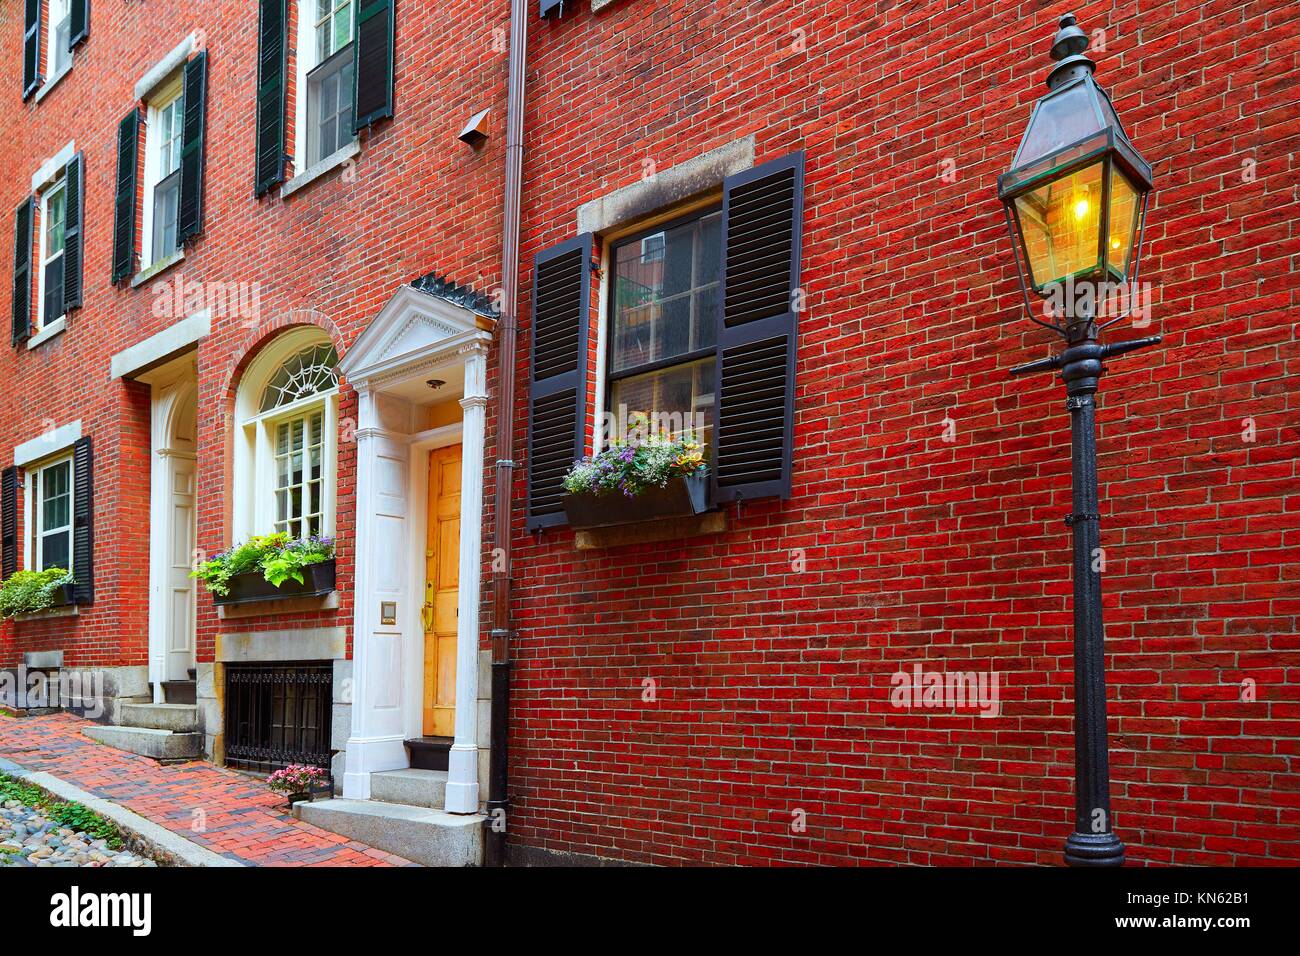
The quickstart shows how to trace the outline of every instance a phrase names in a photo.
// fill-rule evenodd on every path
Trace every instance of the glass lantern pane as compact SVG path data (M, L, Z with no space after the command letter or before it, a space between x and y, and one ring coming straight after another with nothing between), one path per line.
M1102 199L1102 172L1105 167L1100 161L1064 177L1052 181L1017 198L1016 209L1033 282L1036 288L1094 271L1098 267L1100 207Z
M1125 175L1111 164L1111 189L1109 233L1107 247L1107 264L1112 275L1122 281L1129 277L1139 208L1139 194Z
M1018 168L1048 157L1069 145L1100 131L1102 127L1094 101L1094 95L1088 83L1083 82L1066 86L1042 99L1031 116L1030 126L1015 157L1014 166Z

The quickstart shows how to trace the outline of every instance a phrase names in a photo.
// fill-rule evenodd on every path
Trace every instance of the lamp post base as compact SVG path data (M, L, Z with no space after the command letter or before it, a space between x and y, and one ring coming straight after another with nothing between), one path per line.
M1080 867L1121 867L1125 861L1125 848L1121 840L1112 832L1095 834L1074 832L1066 841L1064 856L1066 865Z

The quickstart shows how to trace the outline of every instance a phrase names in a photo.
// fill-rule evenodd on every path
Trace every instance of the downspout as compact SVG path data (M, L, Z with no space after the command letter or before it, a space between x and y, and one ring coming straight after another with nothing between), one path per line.
M488 866L506 865L506 829L508 817L508 722L509 718L512 558L512 498L514 473L513 448L518 280L522 178L524 104L528 0L511 0L502 248L502 303L498 359L499 384L496 423L496 448L494 528L494 561L491 640L492 648L490 754L484 863Z

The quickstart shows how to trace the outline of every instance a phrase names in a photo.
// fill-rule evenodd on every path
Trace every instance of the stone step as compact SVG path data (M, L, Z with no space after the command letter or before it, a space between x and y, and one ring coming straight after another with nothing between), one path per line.
M199 733L177 733L162 729L122 726L98 726L84 728L83 733L90 738L115 748L160 760L179 760L196 758L202 755L203 735Z
M166 703L162 704L144 703L123 704L120 710L120 724L131 727L166 730L181 733L190 733L197 731L197 705Z
M479 866L482 860L483 814L457 815L434 809L373 801L342 799L336 798L295 804L293 812L301 820L426 866Z
M448 775L447 771L440 771L409 768L371 773L370 779L371 799L375 801L441 810L445 805L445 792Z

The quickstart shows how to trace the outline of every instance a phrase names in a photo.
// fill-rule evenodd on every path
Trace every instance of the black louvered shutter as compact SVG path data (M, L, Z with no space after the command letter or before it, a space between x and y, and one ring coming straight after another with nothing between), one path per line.
M74 578L73 600L77 604L93 603L94 595L93 542L94 538L93 518L94 504L93 456L91 438L87 436L75 440L73 447L73 531L72 571Z
M69 45L71 49L89 36L90 0L71 0L70 11L70 32Z
M286 34L287 0L260 0L258 47L259 55L258 64L255 194L259 196L284 179L286 87Z
M564 475L585 452L587 350L590 304L590 270L593 242L589 233L537 254L534 272L528 442L528 499L527 522L530 531L567 523L562 501Z
M80 307L82 303L83 275L83 221L84 165L83 154L79 153L68 164L65 175L65 224L63 308L65 312Z
M34 199L30 196L21 203L15 214L15 237L14 270L12 294L12 329L11 344L16 345L27 340L30 334L30 305L32 234L34 210Z
M375 0L367 3L363 0L357 14L354 54L354 131L358 131L380 119L393 116L393 49L394 43L393 0Z
M134 267L136 193L136 180L138 156L139 109L133 109L119 124L116 184L112 276L112 282L117 283L129 278L133 273Z
M36 90L40 83L39 66L39 49L42 0L25 0L22 95L24 100Z
M717 339L715 456L712 481L715 502L790 494L799 272L803 205L803 153L795 153L724 180L723 229L723 290Z
M207 51L201 51L185 64L183 78L184 98L177 239L178 246L202 234L203 210L204 153L207 77Z
M17 504L18 470L15 466L8 466L0 474L0 578L7 578L17 570L18 558L18 544L17 531L18 525Z

